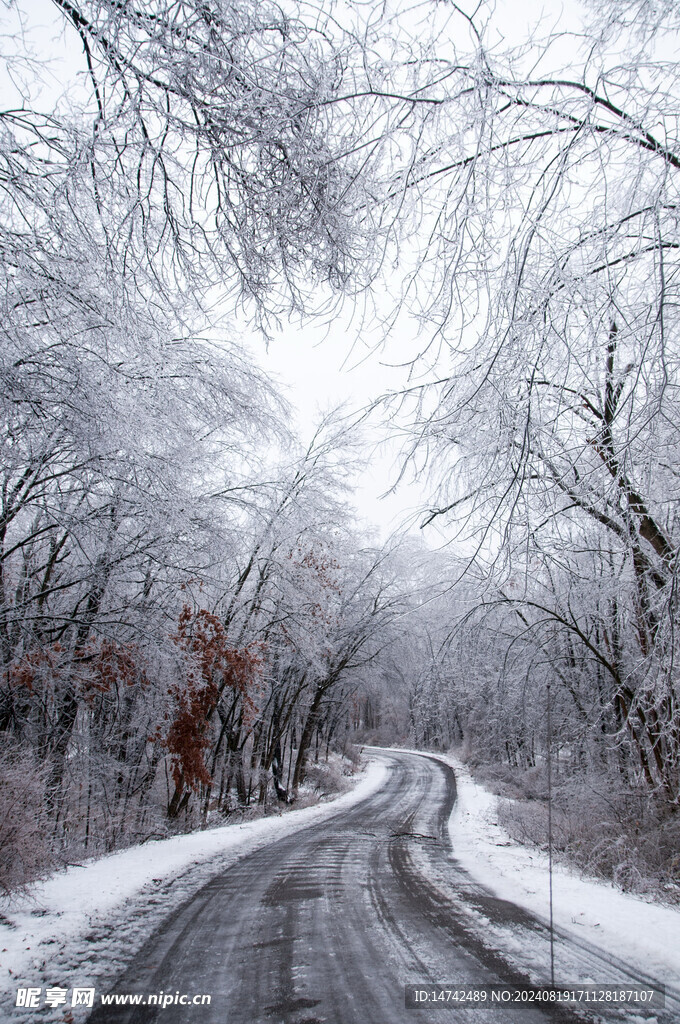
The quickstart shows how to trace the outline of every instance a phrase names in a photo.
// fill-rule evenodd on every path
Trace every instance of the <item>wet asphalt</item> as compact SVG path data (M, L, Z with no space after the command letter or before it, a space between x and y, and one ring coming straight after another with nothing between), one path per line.
M405 1008L405 984L415 984L424 991L436 984L459 987L500 983L511 986L549 983L549 934L546 921L496 897L477 883L458 865L446 827L456 796L455 776L451 768L427 756L374 748L373 753L387 764L388 774L382 789L359 804L242 858L167 918L134 958L111 992L154 994L160 1002L209 993L210 1005L101 1006L89 1016L89 1024L431 1024L485 1024L647 1020L661 1023L680 1019L672 1013L592 1013L563 1006L517 1007ZM604 957L592 948L557 935L555 949L562 978L570 984L587 979L610 984L641 982L633 967Z

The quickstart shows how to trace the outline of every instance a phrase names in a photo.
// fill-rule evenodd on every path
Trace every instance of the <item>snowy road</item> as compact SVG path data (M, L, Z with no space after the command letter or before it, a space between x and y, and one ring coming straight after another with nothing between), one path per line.
M116 993L211 994L211 1006L103 1006L90 1017L91 1024L140 1024L158 1020L168 1024L320 1024L394 1024L469 1020L474 1022L594 1020L567 1008L537 1009L406 1010L404 1002L405 983L487 983L525 984L536 979L536 966L546 962L548 943L545 926L521 909L495 898L471 879L452 858L446 826L456 794L452 769L428 757L387 751L378 755L388 761L389 775L383 788L356 806L246 856L173 914L140 951L131 967L112 990ZM635 973L576 945L567 955L570 982L631 983ZM607 1020L672 1020L669 1014L611 1014Z

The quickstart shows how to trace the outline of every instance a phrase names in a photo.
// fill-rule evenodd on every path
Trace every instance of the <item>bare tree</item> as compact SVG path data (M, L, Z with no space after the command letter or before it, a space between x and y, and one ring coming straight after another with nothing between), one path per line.
M680 80L677 64L659 56L663 33L678 29L671 7L659 7L653 33L638 33L645 5L627 4L603 20L581 49L566 32L504 53L490 43L494 20L483 5L472 21L455 5L450 16L461 31L444 35L456 54L438 53L445 76L427 92L434 111L424 120L419 159L400 178L403 195L411 195L425 246L406 266L420 317L435 324L413 366L422 379L397 398L414 429L413 457L424 450L442 488L426 520L446 520L520 613L549 620L609 678L614 701L649 784L673 807L678 799L677 591L677 402L677 201L680 149L674 112ZM571 47L572 65L568 70L550 62L557 44ZM628 33L629 63L620 59L621 34L611 46L611 33Z

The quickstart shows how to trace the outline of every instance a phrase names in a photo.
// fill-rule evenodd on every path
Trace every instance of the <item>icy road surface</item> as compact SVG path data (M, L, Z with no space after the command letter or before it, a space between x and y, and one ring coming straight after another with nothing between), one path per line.
M388 768L385 785L362 802L248 855L210 882L162 924L112 989L115 993L210 993L211 1006L102 1006L89 1017L90 1024L217 1024L394 1024L456 1021L493 1022L659 1021L679 1020L676 1006L668 1011L610 1011L606 1017L560 1007L537 1009L406 1010L404 1002L405 983L548 984L548 934L544 923L511 903L498 899L477 883L456 863L446 828L456 794L453 769L439 761L418 754L372 750ZM626 964L606 958L593 949L561 941L558 983L641 984L650 981Z

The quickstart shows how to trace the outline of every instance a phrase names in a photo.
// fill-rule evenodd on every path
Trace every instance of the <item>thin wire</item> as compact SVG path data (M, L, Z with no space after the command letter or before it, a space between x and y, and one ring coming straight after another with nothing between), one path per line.
M548 846L549 868L549 923L550 945L550 968L551 986L555 986L554 959L554 928L553 905L553 845L552 822L552 732L551 709L551 687L548 681L547 686L547 755L548 777Z

